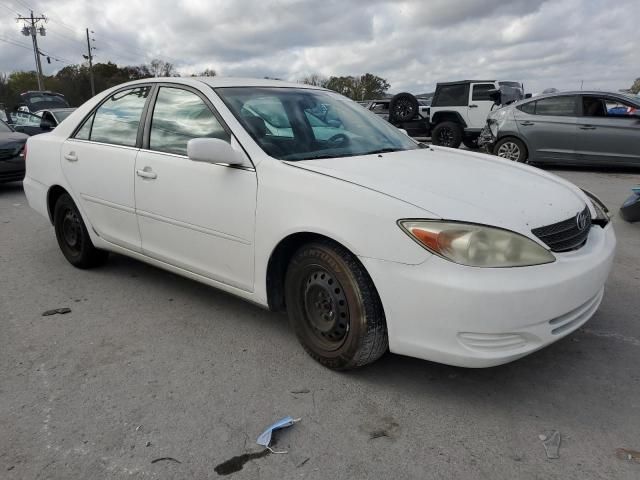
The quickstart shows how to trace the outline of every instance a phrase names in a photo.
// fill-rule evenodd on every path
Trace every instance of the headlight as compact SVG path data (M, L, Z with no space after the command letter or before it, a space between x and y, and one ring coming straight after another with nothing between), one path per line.
M497 138L498 134L498 124L496 120L491 119L491 120L488 121L489 128L491 132L492 136Z
M431 252L453 262L467 266L482 267L512 267L538 265L555 261L555 257L548 250L532 240L517 233L502 229L480 225L454 222L422 220L400 220L399 224L404 231L419 244Z

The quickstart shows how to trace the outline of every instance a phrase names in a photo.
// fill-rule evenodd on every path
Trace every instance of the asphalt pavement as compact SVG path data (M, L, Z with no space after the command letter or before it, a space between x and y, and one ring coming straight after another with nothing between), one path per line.
M479 370L456 368L390 354L367 368L340 374L321 367L302 351L282 314L271 313L216 290L115 254L105 267L88 271L73 269L59 252L51 225L28 207L20 182L0 186L0 479L222 478L245 479L432 479L640 479L640 457L617 449L640 450L640 224L627 224L617 216L617 209L640 179L640 173L562 170L556 173L596 193L612 208L619 243L616 260L601 307L593 319L575 333L545 349L509 365ZM263 455L254 440L266 425L289 414L302 420L277 436L275 449L289 453ZM560 432L559 459L548 459L541 438L550 438L553 431ZM42 316L43 311L68 307L71 313Z

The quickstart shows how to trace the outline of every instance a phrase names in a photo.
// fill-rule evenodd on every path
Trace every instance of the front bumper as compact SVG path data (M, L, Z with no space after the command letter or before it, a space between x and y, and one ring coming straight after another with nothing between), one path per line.
M495 136L492 133L488 124L481 130L478 139L478 143L477 141L479 147L484 149L488 152L492 152L494 144L497 140Z
M461 266L433 255L421 265L409 265L361 257L379 292L387 320L390 350L396 353L452 365L467 367L489 367L513 361L554 342L580 327L595 313L602 299L605 283L612 265L616 241L613 229L610 223L604 228L594 226L585 245L577 251L556 254L557 260L551 264L514 268L477 268Z
M20 153L6 158L0 158L0 183L23 180L25 173L25 163L24 158Z

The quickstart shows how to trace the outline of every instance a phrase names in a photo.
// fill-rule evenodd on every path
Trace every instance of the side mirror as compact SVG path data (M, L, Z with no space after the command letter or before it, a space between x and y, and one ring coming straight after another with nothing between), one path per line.
M48 131L53 129L56 126L49 120L47 120L43 119L40 124L40 129L44 131Z
M527 99L532 98L532 93L526 93L524 98Z
M231 165L245 165L245 162L241 155L234 150L229 142L215 138L196 138L188 141L187 146L187 154L190 160L208 163L217 163Z

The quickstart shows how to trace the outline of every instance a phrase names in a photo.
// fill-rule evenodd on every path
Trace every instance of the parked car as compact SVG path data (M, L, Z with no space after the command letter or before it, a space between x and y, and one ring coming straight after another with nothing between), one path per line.
M499 105L505 105L525 98L523 85L519 82L487 80L463 80L454 82L438 83L430 107L430 117L433 144L457 149L462 143L469 148L478 148L477 142L480 133L485 125L488 114Z
M25 173L24 150L28 136L22 133L16 132L4 121L0 120L0 183L22 180Z
M621 166L640 166L640 101L622 94L594 91L559 92L536 97L500 109L490 114L480 142L491 152L499 156L513 161L546 164Z
M33 113L21 111L10 113L10 125L17 131L31 135L35 135L48 132L57 127L58 124L73 112L74 108L65 108L63 109L57 109L43 110Z
M28 91L20 94L20 102L18 108L34 113L34 112L45 109L60 108L68 108L69 104L63 94L50 91Z
M75 108L55 108L53 109L47 109L41 110L35 113L37 115L41 117L45 122L45 128L50 127L49 129L55 128L75 110Z
M75 111L51 133L29 137L24 188L30 206L52 222L61 252L77 268L94 267L106 261L108 252L118 252L210 285L273 310L287 310L292 327L307 352L322 365L340 370L370 363L388 351L459 366L484 367L512 361L552 343L582 326L598 309L614 256L615 233L600 203L570 183L541 170L478 153L426 146L413 140L382 119L340 95L318 87L275 81L211 77L207 78L156 78L130 82L100 93ZM309 120L320 110L328 110L337 133L326 139L326 128ZM289 127L270 131L274 103L279 105ZM271 104L269 113L255 106Z
M421 105L419 99L409 93L401 93L389 98L380 99L369 101L365 107L395 126L407 132L410 137L429 137L431 133L430 130L428 105Z

